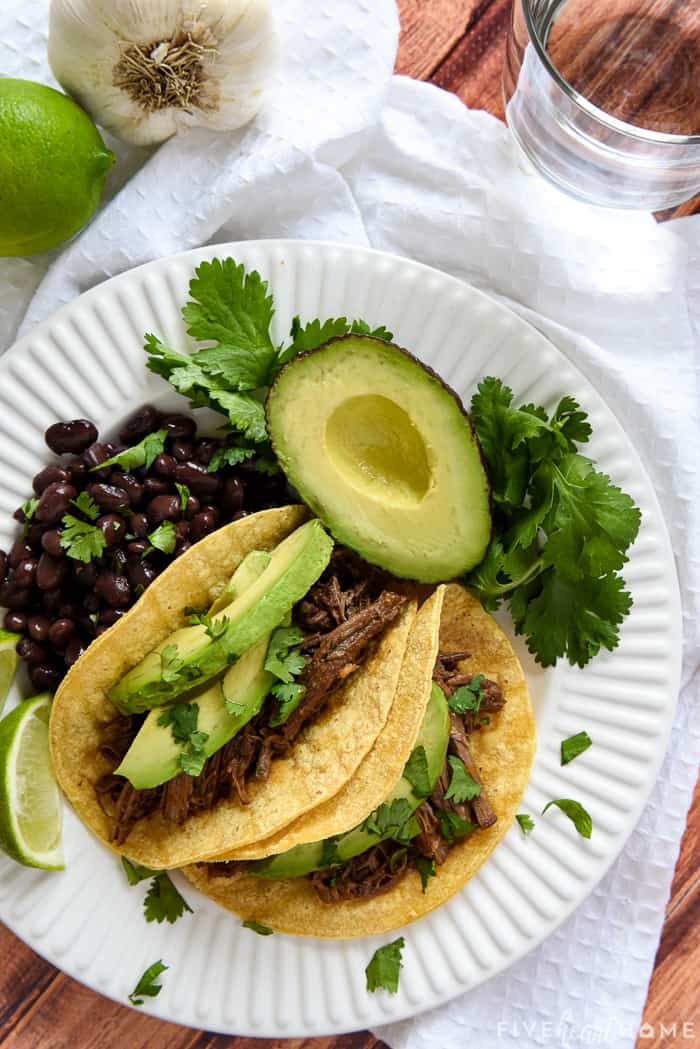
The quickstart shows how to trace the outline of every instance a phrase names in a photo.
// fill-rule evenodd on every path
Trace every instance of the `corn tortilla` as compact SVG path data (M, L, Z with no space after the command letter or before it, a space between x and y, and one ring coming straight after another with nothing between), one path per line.
M272 837L216 858L220 860L258 859L285 851L299 844L316 841L348 831L359 824L382 802L399 778L415 743L430 692L432 669L437 655L441 613L445 588L441 586L422 604L409 635L395 696L387 721L375 744L352 777L335 797L318 806Z
M505 707L488 725L470 737L470 748L498 820L491 828L477 831L454 847L423 894L419 875L411 870L389 893L370 899L327 904L319 900L307 877L273 882L240 872L231 876L209 875L205 867L191 867L184 871L189 880L215 902L248 920L256 920L279 932L327 938L351 938L389 931L413 921L448 900L473 876L508 830L528 780L535 749L535 726L523 670L507 638L477 600L463 588L452 584L447 588L440 630L440 649L445 652L467 650L472 654L460 666L466 673L482 673L501 684L506 697Z
M106 845L151 868L168 868L192 863L270 836L312 808L338 793L360 764L386 722L394 696L408 635L415 617L416 601L409 601L396 621L388 628L364 666L337 691L324 711L301 735L289 753L274 760L267 780L251 784L251 805L241 806L236 799L222 799L212 810L190 817L180 826L164 820L158 811L137 822L124 845L116 846L109 841L110 821L98 802L94 784L111 768L98 752L104 728L117 712L107 697L108 689L129 669L184 622L184 607L209 604L248 552L254 549L271 550L309 516L304 507L286 507L248 516L211 534L167 568L124 617L93 643L67 674L53 701L50 728L51 757L58 782L81 819Z

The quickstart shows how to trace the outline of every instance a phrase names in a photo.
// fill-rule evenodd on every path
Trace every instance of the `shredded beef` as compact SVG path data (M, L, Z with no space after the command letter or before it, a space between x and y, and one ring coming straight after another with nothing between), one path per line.
M481 779L468 747L467 734L465 730L463 717L451 712L451 727L449 747L449 753L461 758L468 772L481 785L481 793L470 801L471 808L475 820L481 828L489 827L497 821L497 817L489 802Z
M331 903L346 900L371 898L384 894L402 879L409 867L408 849L390 841L384 841L351 860L342 867L315 872L310 877L311 883L322 902Z

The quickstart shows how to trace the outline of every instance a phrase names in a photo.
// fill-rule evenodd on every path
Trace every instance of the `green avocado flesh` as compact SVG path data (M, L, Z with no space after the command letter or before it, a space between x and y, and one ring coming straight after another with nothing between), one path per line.
M214 624L227 621L221 636L212 639L204 625L184 627L173 633L120 680L109 692L110 701L124 714L137 713L167 704L183 693L206 683L274 629L321 575L330 560L333 542L318 520L311 520L296 530L276 547L267 566L249 588L211 619Z
M280 372L268 396L266 408L269 434L279 461L291 483L337 539L395 575L429 583L459 577L482 560L491 535L490 493L478 443L459 398L432 372L401 348L368 336L352 335L333 340L316 350L297 357Z
M202 746L207 759L227 743L249 721L259 712L274 680L273 676L264 669L270 633L246 651L221 679L186 698L189 702L198 704L197 730L206 733L209 737ZM136 789L153 788L171 779L181 771L179 763L182 747L173 737L171 726L157 724L164 708L159 707L151 710L115 773L128 779ZM228 607L248 589L262 573L270 562L271 555L261 551L252 551L245 558L225 589L209 610L210 616L215 607L226 607L226 601L221 605L223 594L229 594ZM226 700L236 704L235 713L230 713L226 706Z
M433 685L426 710L416 742L416 748L423 746L427 758L429 779L432 787L437 782L445 763L450 731L449 709L444 695L437 685ZM321 841L299 845L283 853L251 863L249 869L251 874L273 880L287 879L304 876L330 864L324 863L325 843ZM346 862L380 842L384 838L363 828L364 823L340 837L335 843L334 857L336 862ZM397 799L407 799L412 813L418 808L424 799L414 793L412 784L403 776L383 804L389 805Z

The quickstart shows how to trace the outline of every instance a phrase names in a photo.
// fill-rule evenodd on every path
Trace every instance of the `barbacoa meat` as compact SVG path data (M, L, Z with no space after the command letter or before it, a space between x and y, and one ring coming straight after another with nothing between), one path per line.
M336 689L365 662L374 642L398 616L408 597L391 589L391 578L345 549L336 547L328 569L295 610L295 621L305 634L302 648L308 660L300 680L306 690L301 702L281 727L269 724L277 709L277 702L269 698L258 716L245 726L227 745L207 760L201 774L193 778L182 772L160 787L140 792L122 778L109 773L96 784L98 798L112 820L111 840L122 845L136 821L158 809L166 820L180 825L192 814L208 810L221 799L235 794L243 805L250 803L248 788L251 779L266 780L274 757L284 754L296 740L304 727L318 715ZM109 724L99 751L114 769L118 766L139 730L144 717L117 717Z

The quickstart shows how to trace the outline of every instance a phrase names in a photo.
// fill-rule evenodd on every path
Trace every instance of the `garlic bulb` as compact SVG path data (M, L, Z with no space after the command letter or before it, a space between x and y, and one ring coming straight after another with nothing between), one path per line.
M190 6L186 0L51 0L48 51L50 66L62 87L80 103L100 125L127 141L142 145L160 142L186 127L203 126L219 130L232 130L251 120L262 104L263 89L277 65L278 49L269 0L193 0Z

